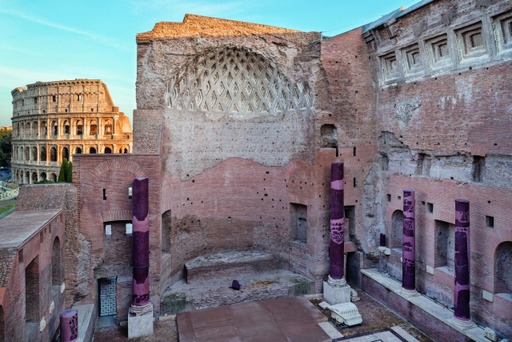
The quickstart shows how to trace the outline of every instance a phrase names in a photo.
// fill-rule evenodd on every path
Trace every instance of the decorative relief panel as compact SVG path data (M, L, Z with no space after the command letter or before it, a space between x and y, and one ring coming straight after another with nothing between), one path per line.
M497 49L499 53L506 51L512 51L512 11L510 11L493 18L493 28L497 46Z
M312 108L312 98L308 85L301 82L292 82L278 69L276 65L259 54L242 49L231 48L212 51L211 53L193 57L187 64L180 68L168 84L166 94L166 106L171 109L227 114L232 117L241 119L270 114L275 115L282 112Z
M472 25L467 26L456 31L457 41L459 52L460 59L463 61L470 58L479 57L487 55L487 50L486 43L483 36L482 27L482 22L478 22Z

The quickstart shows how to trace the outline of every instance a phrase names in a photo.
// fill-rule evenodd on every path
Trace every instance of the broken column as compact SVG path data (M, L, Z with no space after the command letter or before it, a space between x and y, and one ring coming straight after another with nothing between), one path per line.
M78 311L73 309L63 311L60 315L60 342L73 342L78 340Z
M336 162L331 164L331 180L330 203L330 247L329 251L330 261L330 265L328 281L324 283L324 298L330 305L341 303L350 302L350 287L347 285L344 274L344 191L343 162Z
M469 201L459 199L455 201L455 270L454 293L454 316L456 323L464 325L472 325L470 318L470 254L470 220Z
M403 191L403 227L402 250L402 293L408 295L412 295L416 294L415 283L415 191L407 189Z
M133 269L132 292L132 304L129 311L128 320L128 337L133 338L153 335L153 307L150 301L149 270L149 199L148 195L149 189L149 181L147 177L134 179L132 188L133 194L132 198L133 204L132 230L133 242Z

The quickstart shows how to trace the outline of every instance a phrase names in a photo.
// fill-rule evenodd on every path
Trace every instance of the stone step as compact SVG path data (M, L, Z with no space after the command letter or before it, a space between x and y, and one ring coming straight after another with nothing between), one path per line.
M165 315L194 310L246 302L278 298L302 295L311 293L313 289L313 283L305 277L285 270L275 270L271 272L247 273L238 275L235 279L239 281L241 285L241 289L237 291L230 288L233 278L231 277L222 277L203 279L197 279L193 282L188 284L183 280L179 281L168 288L162 297L161 302L161 314Z
M236 277L242 274L248 274L273 271L277 269L277 262L271 254L258 251L228 251L220 253L200 256L185 263L185 282L191 283L199 279L216 278L231 278L236 279Z

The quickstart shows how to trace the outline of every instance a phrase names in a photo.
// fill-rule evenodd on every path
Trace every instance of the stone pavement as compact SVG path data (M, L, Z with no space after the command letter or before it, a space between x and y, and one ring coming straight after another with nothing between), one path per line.
M291 341L302 342L321 341L331 341L331 337L317 324L329 319L304 297L289 297L262 301L237 304L216 308L181 313L177 314L177 323L180 342L188 342L263 341L284 342Z
M345 337L339 338L333 338L333 341L344 341L357 342L374 341L380 339L387 342L406 341L433 342L431 340L406 321L396 315L381 304L357 288L361 300L355 303L363 317L363 324L352 327L343 327L338 331ZM174 316L164 316L154 323L155 336L134 339L133 342L149 342L164 341L173 342L178 341L178 333ZM96 329L94 336L94 341L101 341L118 342L127 340L127 330L125 326ZM296 306L287 307L283 305L278 310L283 315L300 319L301 313ZM243 311L233 318L242 321L255 318L248 312ZM222 331L214 331L215 325L199 322L199 327L208 327L213 337L213 334L222 335ZM259 334L252 341L268 342L273 340L266 339L264 334ZM327 322L328 317L324 316L319 325L331 324ZM235 306L239 307L244 304L235 304L235 305L218 308L226 311L230 307ZM254 304L262 302L251 302L247 308L258 307ZM316 317L320 310L316 314L309 313L310 318ZM222 323L227 321L220 318L213 318ZM297 340L292 339L291 341L303 341L299 335ZM318 304L321 300L315 300L312 304ZM319 338L324 338L325 335L319 333ZM200 333L207 333L206 329L202 331L199 329ZM265 307L257 309L264 312ZM237 329L240 330L240 325L236 324ZM307 342L318 342L313 339ZM232 310L230 319L233 319ZM266 322L270 321L267 316ZM202 311L192 311L191 313ZM248 329L253 329L249 325ZM195 317L199 319L200 315Z

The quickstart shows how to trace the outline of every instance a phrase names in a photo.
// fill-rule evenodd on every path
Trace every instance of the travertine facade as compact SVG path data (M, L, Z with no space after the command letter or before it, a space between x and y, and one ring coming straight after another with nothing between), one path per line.
M106 85L100 80L77 79L51 82L37 82L24 88L17 88L12 91L13 100L12 173L13 180L20 184L31 184L45 180L56 181L63 158L72 161L73 154L116 153L130 153L132 148L132 134L129 119L114 104Z

